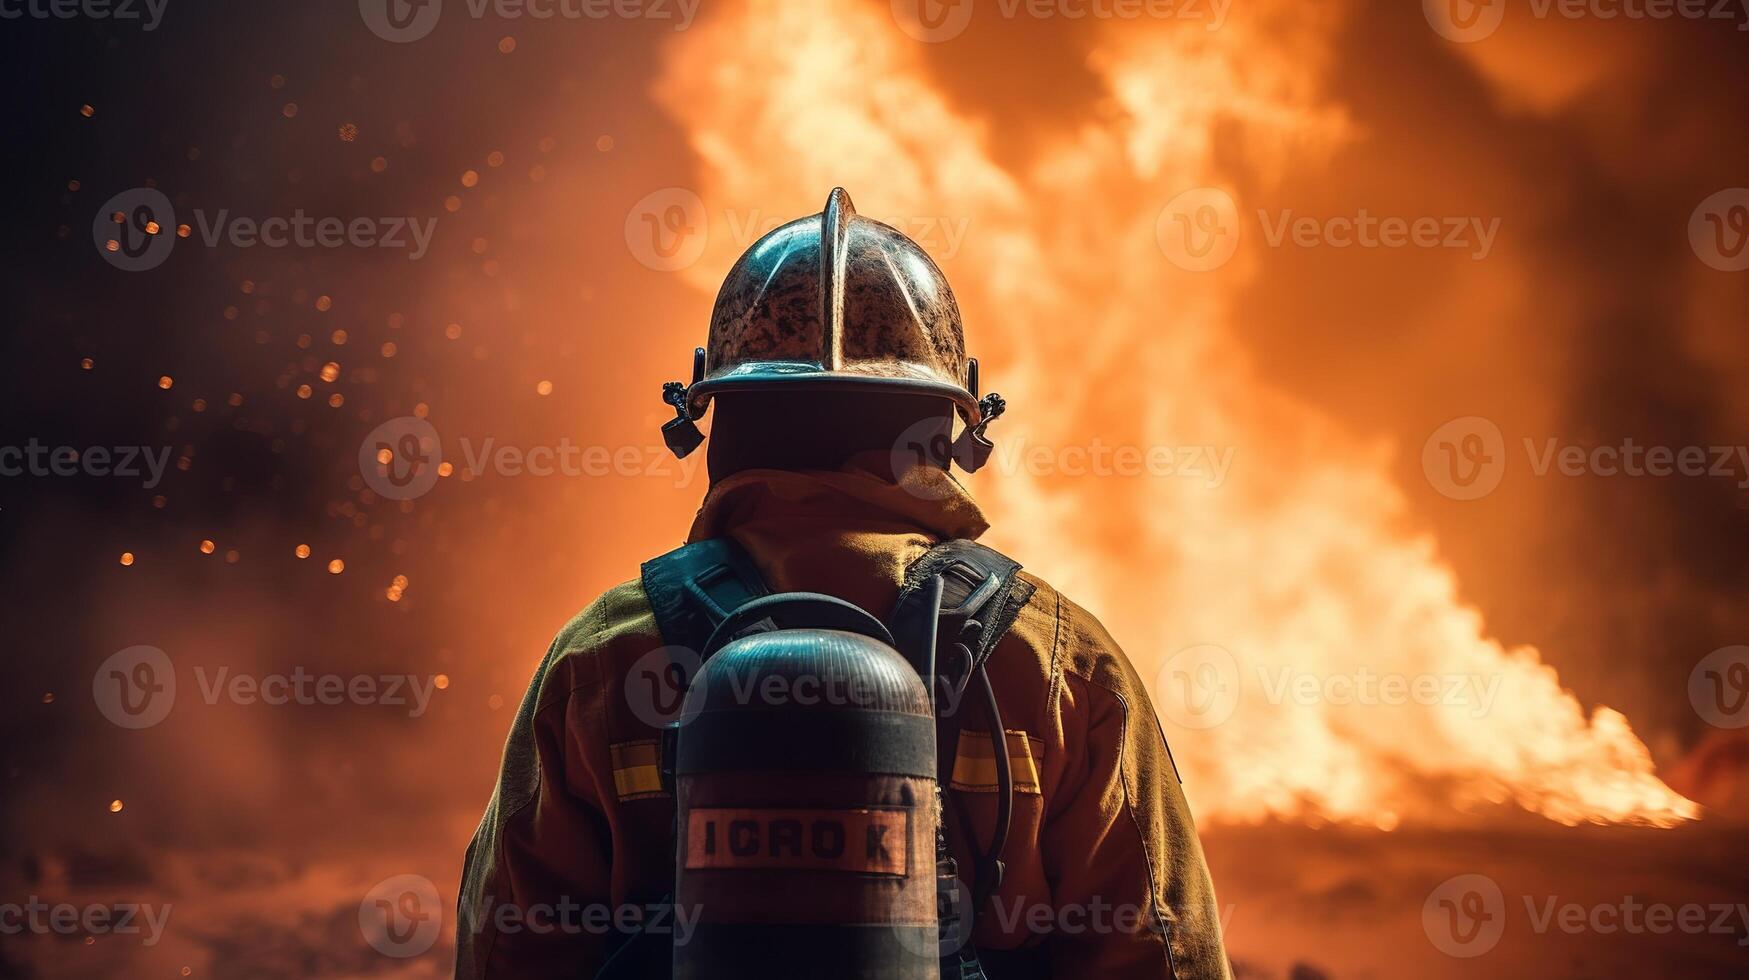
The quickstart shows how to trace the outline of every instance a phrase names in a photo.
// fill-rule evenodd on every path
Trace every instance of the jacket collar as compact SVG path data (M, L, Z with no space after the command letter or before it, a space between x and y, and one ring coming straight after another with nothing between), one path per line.
M838 471L747 470L730 475L710 488L691 527L688 542L722 536L740 525L755 520L797 518L909 527L942 538L976 539L989 525L976 502L954 476L943 470L921 466L912 467L895 481L891 475L890 453L876 450L854 456Z

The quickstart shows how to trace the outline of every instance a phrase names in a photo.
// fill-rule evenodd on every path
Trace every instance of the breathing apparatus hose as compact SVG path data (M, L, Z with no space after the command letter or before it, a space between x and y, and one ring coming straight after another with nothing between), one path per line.
M984 666L979 664L974 674L982 692L989 727L997 779L997 809L995 826L990 847L979 861L971 915L973 927L984 906L1001 882L1003 867L1000 857L1010 830L1012 818L1014 782L1006 738L993 685ZM958 797L958 809L968 840L972 840L972 825L963 797Z

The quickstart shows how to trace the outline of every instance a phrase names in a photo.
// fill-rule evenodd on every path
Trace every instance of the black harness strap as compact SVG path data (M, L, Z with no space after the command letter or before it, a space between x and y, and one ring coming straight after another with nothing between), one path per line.
M954 697L949 703L956 706L974 669L981 667L1035 590L1033 586L1017 577L1022 565L996 551L969 540L953 539L939 543L909 567L891 618L897 635L910 631L905 628L923 613L925 583L939 574L944 584L938 620L937 676L951 683ZM962 657L956 647L962 647L969 658Z
M1006 740L984 665L995 647L1036 589L1017 575L1021 565L994 550L968 540L954 539L938 544L909 567L892 618L895 635L928 635L927 625L919 622L936 615L933 686L937 706L938 800L945 800L951 780L963 714L959 708L975 675L982 687L1001 784L997 828L988 852L979 858L978 888L968 909L945 830L946 807L937 826L938 913L943 924L944 948L940 976L957 980L982 980L986 975L971 939L977 914L1002 877L1000 854L1005 843L1012 804L1012 779L1006 756ZM974 843L967 823L967 839Z
M641 569L643 585L665 643L700 653L717 625L746 602L770 594L756 566L742 548L728 537L697 541L643 563Z

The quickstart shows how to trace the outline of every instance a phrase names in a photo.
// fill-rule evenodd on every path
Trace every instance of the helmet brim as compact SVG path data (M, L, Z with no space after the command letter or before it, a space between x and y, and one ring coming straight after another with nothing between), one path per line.
M834 372L812 363L789 361L765 362L744 362L690 386L687 393L688 414L694 419L702 418L711 398L724 392L810 388L824 390L857 390L895 394L917 394L943 398L953 403L968 427L981 421L982 411L978 400L966 388L939 380L920 366L914 375L906 370L903 363L881 365L881 371L859 371L854 365Z

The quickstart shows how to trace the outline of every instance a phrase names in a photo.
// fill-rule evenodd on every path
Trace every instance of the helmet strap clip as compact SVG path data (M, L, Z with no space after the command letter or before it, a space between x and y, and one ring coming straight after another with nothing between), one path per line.
M687 408L687 386L676 380L663 384L663 401L676 409L676 418L669 421L662 426L662 432L666 446L677 458L684 459L703 442L704 436L690 417Z
M992 392L980 399L981 418L977 425L966 428L955 441L952 454L954 459L968 473L976 472L987 463L994 449L994 445L985 434L986 427L1005 412L1006 404L1001 395Z

